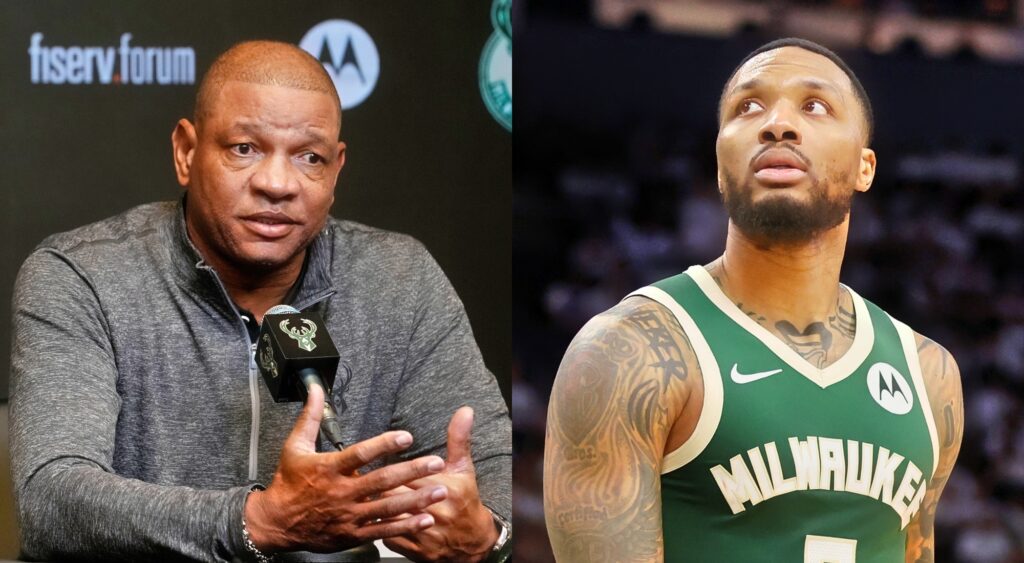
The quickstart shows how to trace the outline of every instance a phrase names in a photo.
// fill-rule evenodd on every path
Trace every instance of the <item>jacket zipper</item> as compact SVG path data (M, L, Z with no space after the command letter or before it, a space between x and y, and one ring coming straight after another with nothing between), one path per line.
M261 407L258 384L259 375L255 359L257 343L250 343L248 356L249 362L249 384L251 407L251 419L249 453L249 465L248 478L251 482L256 480L258 472L259 436ZM247 342L249 338L248 329L238 310L216 272L211 267L200 261L197 266L210 272L235 314L241 325L242 330ZM311 301L300 304L296 309L303 310L327 299L336 292L330 290L329 292Z
M258 470L259 436L261 413L261 407L259 389L259 374L255 358L256 350L258 343L250 343L249 358L249 384L251 404L251 422L249 452L249 467L248 480L253 481L257 480ZM248 340L248 330L243 319L229 298L231 305L242 324L243 330ZM295 307L301 310L316 304L322 301L334 293L332 292L326 296L308 303L303 307ZM221 285L222 291L227 295L226 289Z
M220 279L212 267L201 261L196 264L197 268L209 271L235 315L241 327L245 340L249 345L247 349L248 355L248 373L251 409L251 419L249 449L248 477L249 481L255 481L258 473L259 433L260 423L260 402L257 377L258 373L255 361L255 354L256 344L249 342L249 333L245 322Z
M255 360L256 347L256 343L250 344L249 365L249 383L252 415L251 420L250 440L249 449L249 472L248 477L250 481L255 481L257 477L258 463L259 438L260 418L260 404L258 384L258 372Z

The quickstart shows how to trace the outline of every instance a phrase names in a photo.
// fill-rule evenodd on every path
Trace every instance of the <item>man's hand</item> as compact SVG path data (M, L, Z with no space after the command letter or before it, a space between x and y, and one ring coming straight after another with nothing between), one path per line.
M310 389L306 404L283 448L279 465L268 489L251 493L244 508L245 522L253 543L262 551L302 550L328 552L345 549L377 539L396 535L421 533L435 524L434 516L422 513L425 508L446 498L449 493L442 483L418 486L402 494L378 498L381 493L446 469L443 460L436 456L428 456L384 467L359 476L356 470L378 458L404 450L414 441L407 431L388 432L353 445L340 452L319 453L314 450L323 409L324 391L314 384Z
M471 452L471 433L474 413L470 407L462 407L454 414L448 427L447 460L443 472L411 482L388 493L388 498L399 498L443 486L449 492L446 500L426 507L424 512L435 521L434 526L390 538L385 538L384 542L387 547L415 561L481 561L489 555L498 535L491 512L480 502ZM406 519L421 517L405 514Z

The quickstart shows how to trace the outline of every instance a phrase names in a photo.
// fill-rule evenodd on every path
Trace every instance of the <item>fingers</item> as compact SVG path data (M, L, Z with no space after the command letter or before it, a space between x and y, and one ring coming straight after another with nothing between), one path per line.
M386 520L379 523L368 524L360 527L356 535L357 539L361 541L367 541L408 534L414 534L434 525L435 522L433 516L426 514L418 514L405 519L397 520Z
M409 447L413 441L412 435L405 431L390 431L357 443L340 452L328 454L336 460L339 471L346 473L351 473L379 458L400 452Z
M408 486L404 485L399 485L399 486L381 493L381 497L387 497L394 496L407 493L415 491Z
M447 463L455 471L472 468L471 437L471 432L474 420L474 413L471 407L466 406L457 410L453 416L448 427L447 454Z
M317 439L324 406L324 390L318 385L314 384L309 387L306 403L295 424L291 433L286 441L286 448L290 447L305 452L315 452Z
M368 520L391 518L397 515L419 513L432 504L445 500L449 494L445 486L436 486L431 488L394 495L391 495L363 504L363 513Z
M426 456L420 458L380 468L359 477L363 494L374 494L389 490L427 476L441 472L445 466L444 461L436 456Z

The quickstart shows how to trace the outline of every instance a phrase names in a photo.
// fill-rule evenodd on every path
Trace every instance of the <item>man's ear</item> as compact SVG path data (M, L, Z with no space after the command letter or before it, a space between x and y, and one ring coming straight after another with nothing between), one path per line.
M346 153L347 145L343 141L339 141L336 148L337 152L336 162L336 166L334 182L336 184L338 176L341 170L344 166L346 161Z
M197 135L195 127L189 120L182 118L177 124L172 134L173 157L178 181L181 186L185 187L189 186L191 169L197 143Z
M876 159L874 151L868 148L863 148L861 152L860 166L858 171L857 180L855 187L856 191L864 192L868 191L872 184L875 175L876 167Z

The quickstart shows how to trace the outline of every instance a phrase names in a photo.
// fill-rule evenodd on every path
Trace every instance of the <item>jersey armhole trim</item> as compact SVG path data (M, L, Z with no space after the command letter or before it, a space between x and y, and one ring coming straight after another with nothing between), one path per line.
M691 436L677 448L663 456L661 471L662 475L669 473L691 462L707 447L718 428L721 418L724 396L721 375L717 361L702 333L690 315L668 293L658 288L650 286L639 289L628 296L641 296L649 298L667 308L676 318L695 353L703 381L704 397L702 408L695 428Z
M940 453L937 432L930 400L921 370L919 357L913 331L910 327L890 316L891 320L899 335L912 380L921 403L922 410L930 437L933 451L933 459L931 478L936 473Z

